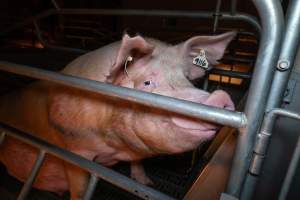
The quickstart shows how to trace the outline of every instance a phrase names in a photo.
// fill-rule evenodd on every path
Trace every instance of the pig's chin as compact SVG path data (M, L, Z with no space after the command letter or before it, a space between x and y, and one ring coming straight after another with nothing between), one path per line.
M217 130L217 127L212 125L213 126L205 126L204 127L203 122L194 121L190 119L178 117L171 117L171 120L173 124L182 129L186 132L197 135L199 134L203 136L207 134L208 138L209 137L215 134Z

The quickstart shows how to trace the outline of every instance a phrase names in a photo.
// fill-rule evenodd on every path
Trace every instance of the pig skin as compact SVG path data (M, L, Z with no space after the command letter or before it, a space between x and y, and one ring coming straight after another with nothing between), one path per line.
M215 124L202 121L170 112L141 105L114 98L88 92L43 81L38 81L22 89L5 95L0 98L0 121L31 134L53 144L101 164L105 166L111 166L120 161L132 161L131 176L138 181L145 184L152 182L145 174L142 167L138 162L142 159L160 154L171 154L184 152L196 148L201 142L211 139L215 134L219 126ZM192 64L193 57L197 56L200 48L205 50L208 62L213 65L221 58L227 45L235 36L234 31L216 36L197 36L175 46L163 43L157 40L139 36L131 37L124 35L121 42L116 42L79 57L64 68L61 73L136 89L227 109L234 110L234 106L229 96L226 92L219 90L210 94L193 86L189 80L204 76L204 70ZM59 193L69 190L71 195L71 199L82 199L88 179L88 174L84 170L60 160L48 154L33 187ZM6 166L10 174L23 182L28 176L38 154L38 150L24 143L7 136L0 148L0 159ZM127 57L132 55L133 61L126 61ZM123 70L126 62L128 74Z

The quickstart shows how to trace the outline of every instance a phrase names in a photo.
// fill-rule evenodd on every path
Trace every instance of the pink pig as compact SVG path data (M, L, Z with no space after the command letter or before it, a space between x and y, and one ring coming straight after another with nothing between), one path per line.
M77 154L106 166L111 166L120 161L131 161L131 176L141 183L151 183L150 179L145 175L142 166L138 163L142 159L160 154L172 154L179 153L194 149L201 143L212 138L218 129L217 125L166 111L92 93L47 82L38 81L23 89L0 97L0 120L5 123L27 132ZM233 110L234 105L228 94L220 90L210 93L196 88L191 84L190 80L201 77L205 74L203 69L193 64L193 58L197 56L202 48L205 52L207 61L211 65L217 64L217 60L221 58L227 45L235 36L234 31L215 36L197 36L175 46L163 43L157 40L139 36L131 37L124 35L121 42L116 42L77 58L63 69L62 73L121 86L177 98L222 108ZM53 156L48 155L35 182L34 187L58 193L70 190L71 199L82 199L88 179L88 173L77 167L60 160ZM7 137L0 148L0 159L6 166L10 174L23 182L28 176L36 158L38 150L26 144L11 138Z

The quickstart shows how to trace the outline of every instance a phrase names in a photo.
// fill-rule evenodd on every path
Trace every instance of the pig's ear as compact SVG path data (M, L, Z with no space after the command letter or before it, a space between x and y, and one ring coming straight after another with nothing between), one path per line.
M192 65L193 58L197 56L199 54L200 50L201 49L205 50L205 52L206 58L210 65L214 65L218 64L218 60L221 59L228 44L232 41L236 34L236 32L228 32L226 33L214 36L198 36L194 37L179 45L181 49L185 61Z
M120 47L117 54L116 59L110 71L110 78L117 74L118 71L123 68L127 58L130 56L138 55L142 55L151 54L154 48L154 46L147 42L144 38L140 36L130 37L129 35L125 34L122 39Z

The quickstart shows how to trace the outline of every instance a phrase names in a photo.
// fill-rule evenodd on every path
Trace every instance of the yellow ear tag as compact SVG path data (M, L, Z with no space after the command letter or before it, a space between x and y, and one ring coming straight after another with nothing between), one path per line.
M200 49L200 50L199 54L195 57L193 59L193 64L198 66L206 70L210 69L209 68L209 64L207 60L205 55L205 51L204 49Z

